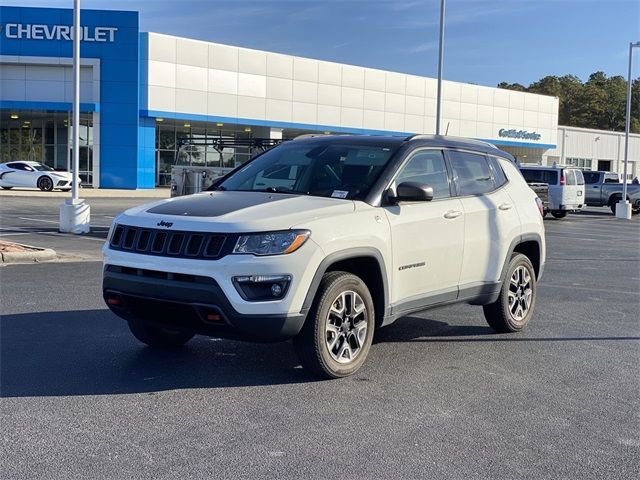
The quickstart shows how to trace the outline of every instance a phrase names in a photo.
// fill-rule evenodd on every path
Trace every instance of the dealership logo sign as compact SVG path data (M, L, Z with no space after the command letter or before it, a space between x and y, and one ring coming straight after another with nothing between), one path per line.
M510 138L532 140L536 141L541 139L541 134L534 132L530 132L522 130L510 129L509 130L505 129L500 129L498 133L499 137L505 137Z
M1 28L4 32L4 36L8 39L52 40L65 40L69 41L73 40L73 27L66 25L24 24L11 23L5 23ZM95 27L81 26L80 31L80 40L87 42L92 42L111 43L115 41L115 34L119 28L113 27Z

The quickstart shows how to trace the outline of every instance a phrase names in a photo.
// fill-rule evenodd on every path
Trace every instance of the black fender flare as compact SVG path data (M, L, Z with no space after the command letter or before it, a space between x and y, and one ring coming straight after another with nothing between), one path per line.
M323 259L317 268L302 306L301 313L306 315L310 309L324 275L331 266L340 261L356 258L369 257L377 261L381 276L383 288L383 299L384 311L378 313L380 319L384 317L389 313L389 284L386 267L383 256L379 250L373 247L355 247L335 252L330 254Z
M521 243L529 241L533 241L537 243L541 256L542 254L542 240L541 236L537 233L527 233L519 236L513 239L510 244L506 257L504 260L499 280L500 284L503 282L510 262L511 257L517 245ZM538 279L542 276L543 271L544 263L540 257L540 261Z

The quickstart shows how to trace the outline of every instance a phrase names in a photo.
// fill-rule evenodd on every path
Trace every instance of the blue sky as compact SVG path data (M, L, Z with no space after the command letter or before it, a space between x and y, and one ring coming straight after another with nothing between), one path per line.
M360 0L286 1L148 0L82 0L82 8L139 10L141 31L151 31L320 59L429 76L436 76L437 64L439 0ZM640 0L447 0L446 54L444 75L446 79L493 86L502 81L528 84L546 75L574 74L585 80L592 71L602 70L609 75L626 75L628 42L640 40ZM0 0L4 5L72 7L72 0Z

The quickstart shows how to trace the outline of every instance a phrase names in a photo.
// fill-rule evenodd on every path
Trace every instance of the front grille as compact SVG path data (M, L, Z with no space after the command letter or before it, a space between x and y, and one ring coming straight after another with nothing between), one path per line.
M126 251L144 254L168 257L205 259L214 260L224 255L223 248L225 244L226 236L222 234L201 232L172 231L123 225L117 225L114 230L109 247L114 250Z

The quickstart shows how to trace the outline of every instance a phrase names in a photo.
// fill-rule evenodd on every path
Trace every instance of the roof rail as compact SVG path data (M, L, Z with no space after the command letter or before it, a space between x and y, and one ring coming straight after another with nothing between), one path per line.
M434 137L440 137L444 139L449 139L455 141L467 141L471 143L481 144L490 147L494 149L498 149L497 146L487 141L470 138L459 137L453 136L429 134L412 134L403 139L404 141L408 141L421 138L430 139Z
M318 133L309 133L307 134L302 134L295 137L291 140L296 140L321 136L327 136L330 134Z

